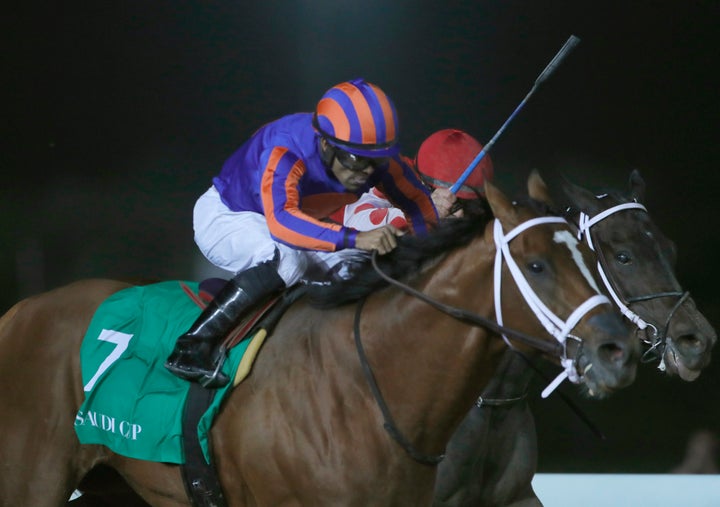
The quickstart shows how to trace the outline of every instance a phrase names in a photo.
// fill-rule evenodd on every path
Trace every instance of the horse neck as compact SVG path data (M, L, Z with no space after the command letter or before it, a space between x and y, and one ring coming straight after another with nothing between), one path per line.
M389 289L377 294L368 301L362 339L371 365L387 404L394 413L397 425L414 441L432 447L433 443L442 448L489 380L505 347L504 343L483 329L464 324L397 289ZM446 304L463 308L486 317L493 317L492 269L494 258L494 246L482 248L468 248L450 254L438 264L421 275L413 285L424 294Z

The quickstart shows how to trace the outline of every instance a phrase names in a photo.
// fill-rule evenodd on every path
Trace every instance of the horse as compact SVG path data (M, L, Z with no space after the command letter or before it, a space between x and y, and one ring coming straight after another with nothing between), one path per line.
M676 247L654 223L644 205L645 183L637 169L630 173L628 194L613 190L597 196L588 190L566 181L562 188L572 204L568 210L583 237L595 253L597 272L607 291L629 321L633 323L640 340L645 345L644 362L658 361L659 369L688 381L694 380L709 363L716 338L715 331L677 280L674 271ZM534 373L522 357L509 350L501 362L496 374L458 428L448 445L446 459L439 465L434 500L435 507L479 506L484 507L542 507L530 484L537 468L537 439L533 416L526 399L527 389Z
M641 340L648 346L643 361L659 360L658 368L685 381L694 381L710 362L713 348L717 340L716 332L698 308L689 293L683 289L674 272L677 255L677 247L652 220L644 205L646 185L639 172L633 169L629 179L629 193L626 197L615 193L597 195L569 182L563 187L574 208L581 212L578 225L585 240L595 249L598 271L602 276L605 288L621 311L636 327Z
M562 365L566 376L595 394L609 393L633 383L639 359L639 343L610 302L593 287L586 268L574 254L579 247L565 219L546 216L536 207L512 202L490 183L485 190L494 220L454 219L442 223L427 237L406 236L392 253L358 265L356 277L310 290L286 311L263 346L249 376L229 393L210 431L211 448L226 501L230 507L292 505L427 506L432 500L436 465L456 427L490 379L508 343L528 354L540 354ZM0 320L0 375L4 416L0 424L0 498L2 505L62 506L83 477L98 464L114 469L150 505L158 507L189 505L179 465L128 458L99 445L81 445L72 426L84 396L78 351L89 322L102 300L132 285L114 280L91 279L73 283L18 302Z

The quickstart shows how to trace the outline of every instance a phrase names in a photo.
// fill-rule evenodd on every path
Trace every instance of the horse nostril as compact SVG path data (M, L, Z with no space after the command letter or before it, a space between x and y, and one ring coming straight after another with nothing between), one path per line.
M706 342L700 337L694 334L687 334L674 339L673 340L678 348L688 353L699 354L704 353L706 346Z
M598 355L601 360L610 363L614 363L623 364L627 359L628 355L624 347L615 343L607 343L601 345L598 349Z

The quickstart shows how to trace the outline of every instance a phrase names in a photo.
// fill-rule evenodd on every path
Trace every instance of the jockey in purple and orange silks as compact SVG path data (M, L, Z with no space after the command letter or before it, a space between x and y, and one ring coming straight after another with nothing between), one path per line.
M379 87L360 79L337 84L324 94L313 113L292 114L264 125L227 160L212 185L197 201L194 210L195 241L204 255L216 265L236 274L217 295L187 332L179 337L165 365L175 375L213 388L225 385L229 379L219 370L226 352L218 345L243 313L261 298L305 279L311 271L337 269L344 260L360 251L387 253L397 246L396 236L405 233L391 225L364 231L322 220L376 186L394 205L403 210L413 231L423 235L438 219L437 213L427 189L399 154L397 114L392 101Z

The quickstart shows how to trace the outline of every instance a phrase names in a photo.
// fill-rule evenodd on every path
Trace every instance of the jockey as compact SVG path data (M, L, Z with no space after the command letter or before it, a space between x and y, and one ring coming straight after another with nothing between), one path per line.
M397 246L396 236L405 233L389 224L363 232L350 227L328 222L325 218L375 186L396 206L404 212L413 231L422 235L439 217L427 189L399 154L397 114L392 101L379 87L362 79L356 79L333 86L323 95L314 112L291 114L264 125L231 155L210 187L197 201L194 208L194 238L202 253L215 265L236 274L208 305L188 331L179 337L164 366L175 375L211 388L221 387L230 380L219 370L226 355L220 343L245 311L264 297L300 281L307 281L312 271L329 271L358 250L386 254Z
M422 180L432 192L431 196L441 218L462 213L462 209L455 209L465 201L481 197L484 181L492 181L494 171L493 164L488 154L481 161L456 193L457 203L448 199L447 192L482 149L482 145L473 137L462 131L455 129L443 129L432 134L422 143L418 151L414 166ZM347 205L332 215L331 219L348 227L363 231L390 224L403 231L408 225L406 216L400 209L394 208L379 189L374 188L367 192L357 201Z

